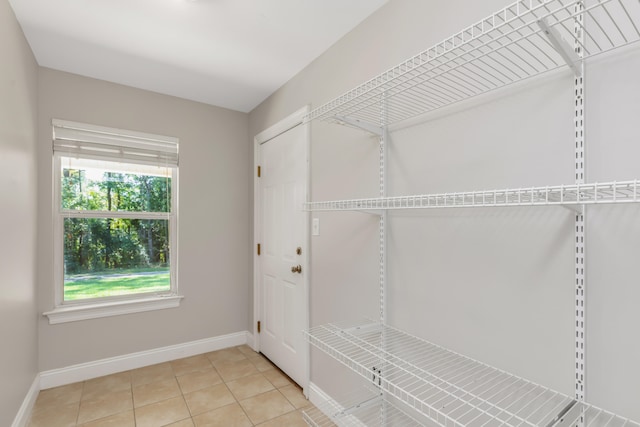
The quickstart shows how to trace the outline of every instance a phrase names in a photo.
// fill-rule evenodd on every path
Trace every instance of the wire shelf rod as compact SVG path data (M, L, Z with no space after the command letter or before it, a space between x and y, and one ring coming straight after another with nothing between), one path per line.
M624 33L617 24L616 21L611 15L606 5L603 5L603 9L616 28L626 44L628 41L624 34Z
M461 73L462 77L458 76L463 84L470 86L475 90L471 93L478 93L490 90L495 84L489 77L496 77L482 69L474 72L468 68L475 66L480 68L476 63L488 56L491 52L477 56L470 56L475 52L473 50L466 51L461 55L457 56L453 56L451 51L445 54L441 57L448 60L444 63L439 63L442 67L446 66L451 66L440 73L435 75L443 79L448 73L455 74ZM511 63L517 68L521 68L516 62L512 61L505 57L506 61ZM428 82L430 78L424 73L420 75L424 80ZM471 57L467 60L463 59L466 55ZM472 74L465 74L465 71L468 71ZM449 58L445 57L449 54ZM410 90L413 86L409 86Z
M477 415L472 419L468 423L472 424L481 416ZM523 419L518 417L516 425L522 425L523 423ZM510 420L516 417L517 416L513 415L503 421L506 423ZM506 406L508 407L505 407L505 412L509 414L511 411L510 406ZM461 415L461 417L463 417L470 414L470 411L468 411ZM488 424L491 420L487 420L483 425L484 425ZM500 405L501 401L497 401L496 405ZM527 393L531 393L535 390L531 390ZM524 388L524 383L520 388ZM523 396L522 397L526 397L526 394Z
M587 10L586 13L590 19L590 22L594 22L596 24L600 31L600 33L604 35L611 46L615 46L614 42L611 38L608 33L602 26L599 20L595 18L591 10Z
M566 406L565 401L567 400L557 401L557 395L549 392L548 390L540 390L532 389L525 395L521 396L517 401L525 405L517 411L518 414L524 412L522 411L533 409L533 412L527 415L527 418L531 418L538 413L542 415L536 418L537 420L544 421L555 418L556 415ZM534 392L535 390L537 394L533 399L522 402L528 395ZM544 401L536 406L536 399L543 398ZM553 406L545 412L543 408L548 404ZM515 402L506 408L509 410L517 402ZM543 395L549 395L544 399ZM537 421L536 425L540 425Z
M625 7L621 0L617 0L617 2L625 13L629 21L634 28L637 36L640 37L640 31L638 27L633 19L629 13L628 9Z
M554 58L550 55L549 55L548 51L543 49L535 43L529 38L524 39L530 44L541 54L546 57L549 61L553 62L556 67L562 64L556 62ZM547 45L549 51L554 51L553 47L549 40L540 33L536 32L533 37L534 37L543 43ZM517 20L524 24L527 24L522 17L518 17ZM519 36L523 36L519 29L515 29ZM505 23L505 25L509 25L513 29L511 23Z
M631 42L627 37L619 24L619 21L612 16L606 3L615 4L612 2L602 3L602 8L608 17L608 21L615 27L618 33L623 40L625 45ZM621 0L616 0L616 2L624 13L629 23L634 29L637 37L640 37L640 32L637 27L636 22L631 16L628 9ZM610 47L615 47L616 43L610 38L608 33L603 27L598 19L590 12L595 8L587 8L585 11L589 16L597 25L603 35L607 38L611 45ZM594 6L598 8L598 5Z
M586 8L584 12L591 18L591 22L594 22L600 31L599 33L605 37L609 43L611 48L615 47L616 44L604 28L601 23L592 12L593 8ZM626 45L631 42L627 37L615 18L611 14L606 4L602 4L602 9L606 14L609 22L613 25ZM624 13L628 21L635 30L636 36L640 36L640 34L634 20L630 15L628 10L620 0L616 0L621 9ZM576 22L590 39L595 43L599 50L603 51L606 49L601 49L594 36L588 30L585 26L578 21Z
M399 85L409 98L414 92L418 101L418 109L420 103L427 104L429 99L421 99L420 95L428 92L426 89L434 90L434 87L440 89L442 97L441 101L446 101L442 106L470 96L474 93L474 88L478 83L471 77L468 78L462 71L455 70L449 75L441 75L427 76L423 74L416 73L412 79L419 83L414 84L410 81L401 82ZM392 101L396 102L396 98L392 98Z
M494 41L499 45L494 51L497 55L501 57L503 60L511 63L525 75L523 76L530 76L537 73L541 72L543 70L539 70L524 58L523 55L516 53L511 47L511 45L517 46L517 42L526 40L525 36L521 36L519 40L513 40L507 35L503 33L498 29L495 30L501 33L501 37L500 37ZM534 72L527 71L524 67L508 57L503 53L501 52L501 48L509 52L529 67ZM500 43L500 38L503 36L509 40L509 43L504 44Z

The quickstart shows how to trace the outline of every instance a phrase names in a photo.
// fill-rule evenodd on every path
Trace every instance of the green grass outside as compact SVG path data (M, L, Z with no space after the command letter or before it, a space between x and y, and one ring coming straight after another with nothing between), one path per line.
M165 268L151 268L145 269L122 270L97 273L93 272L91 275L83 274L65 277L64 296L64 301L113 296L117 296L147 292L158 292L170 290L170 277L169 270ZM121 276L123 275L141 272L148 273L143 275Z
M99 276L117 274L143 273L150 272L169 272L169 267L157 267L121 268L123 269L94 270L83 272L82 273L70 274L65 275L65 280L72 280L84 278L88 278L92 276Z

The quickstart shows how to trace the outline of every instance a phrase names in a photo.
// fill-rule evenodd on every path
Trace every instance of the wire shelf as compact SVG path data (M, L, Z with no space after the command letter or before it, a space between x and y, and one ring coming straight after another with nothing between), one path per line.
M585 427L640 427L637 423L575 400L565 395L446 349L388 326L375 323L327 324L313 328L306 332L308 341L397 399L401 400L436 424L444 426L494 427L501 426L569 426L583 420Z
M338 211L345 210L368 211L395 209L420 209L477 207L542 206L556 205L567 206L573 206L599 204L632 203L640 202L640 180L627 181L538 187L512 189L431 194L331 201L309 202L304 205L306 211Z
M327 401L318 407L314 407L303 411L303 417L309 426L316 427L365 427L388 426L417 427L424 425L412 418L390 402L384 400L383 394L378 390L363 390L341 399L339 403L334 400Z
M323 412L318 408L314 408L302 411L303 418L307 425L311 427L331 427L338 426L332 421L331 421L330 417Z
M331 122L341 122L341 116L368 123L387 125L426 113L569 64L573 69L581 60L640 40L640 5L637 0L520 0L479 22L467 28L331 101L309 112L305 120L318 119ZM584 41L575 38L574 29L577 25L584 35ZM578 22L581 15L585 24ZM578 54L573 47L578 46Z

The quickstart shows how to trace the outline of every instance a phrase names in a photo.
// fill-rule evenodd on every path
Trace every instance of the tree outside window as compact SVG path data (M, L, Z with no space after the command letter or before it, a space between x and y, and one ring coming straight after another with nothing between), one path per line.
M172 168L87 159L77 159L60 156L60 213L63 223L64 281L64 301L118 296L145 293L169 292L171 288L170 219L172 200Z

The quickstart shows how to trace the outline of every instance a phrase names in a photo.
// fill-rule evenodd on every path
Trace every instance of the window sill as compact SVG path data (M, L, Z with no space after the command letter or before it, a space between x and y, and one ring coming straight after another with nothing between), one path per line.
M128 314L148 311L165 309L178 307L181 301L184 297L180 295L171 295L167 296L155 296L153 297L128 300L70 306L60 306L51 311L42 314L49 318L49 324L56 324L84 320Z

